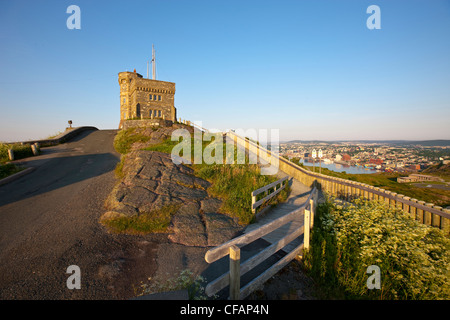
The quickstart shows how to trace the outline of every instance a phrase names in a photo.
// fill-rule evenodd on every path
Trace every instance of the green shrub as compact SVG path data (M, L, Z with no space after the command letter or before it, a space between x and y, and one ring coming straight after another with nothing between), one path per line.
M330 203L319 206L312 235L311 247L305 256L305 264L311 275L321 283L322 288L333 287L338 291L328 291L329 295L338 293L347 298L386 299L450 299L450 276L448 267L450 263L450 241L441 230L416 222L406 213L397 209L389 208L382 202L358 200L354 205L342 206ZM367 269L369 265L377 265L381 271L381 289L368 289L366 283L368 278Z

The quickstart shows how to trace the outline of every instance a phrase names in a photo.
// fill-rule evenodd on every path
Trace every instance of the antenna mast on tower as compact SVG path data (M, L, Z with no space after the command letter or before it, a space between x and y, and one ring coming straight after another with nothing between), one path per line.
M152 43L152 79L155 80L156 80L156 68L155 53L154 46Z

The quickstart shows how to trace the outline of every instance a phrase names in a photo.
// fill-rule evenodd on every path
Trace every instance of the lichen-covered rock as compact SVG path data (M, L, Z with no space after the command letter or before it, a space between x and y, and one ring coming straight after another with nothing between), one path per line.
M179 204L179 208L172 218L171 225L168 231L169 239L173 242L189 246L215 246L229 240L243 229L236 220L220 213L220 207L222 203L219 199L211 198L206 191L210 183L193 175L193 170L181 164L174 164L169 154L132 148L132 151L125 156L122 169L122 179L113 189L105 204L109 216L131 216L148 213L154 210L158 210L168 205ZM164 136L164 134L155 135L155 138Z

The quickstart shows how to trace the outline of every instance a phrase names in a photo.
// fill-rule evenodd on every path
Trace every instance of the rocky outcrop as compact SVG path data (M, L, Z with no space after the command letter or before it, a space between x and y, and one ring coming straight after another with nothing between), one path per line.
M170 154L152 151L140 150L134 150L126 155L123 165L123 177L114 188L106 202L107 216L132 216L146 213L163 208L164 206L176 204L180 207L173 216L168 236L172 242L190 246L215 246L227 241L241 231L243 227L234 219L220 212L221 201L209 196L207 190L211 183L193 175L193 170L183 165L175 165L172 161Z

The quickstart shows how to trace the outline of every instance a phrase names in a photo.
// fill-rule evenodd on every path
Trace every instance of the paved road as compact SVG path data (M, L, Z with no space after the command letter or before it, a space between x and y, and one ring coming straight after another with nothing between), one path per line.
M115 152L112 143L117 130L85 131L68 143L43 149L43 154L23 161L24 165L36 167L33 172L17 180L0 187L0 299L100 299L123 298L124 291L132 290L127 283L122 282L123 288L119 288L121 281L115 281L119 272L124 272L124 266L138 263L133 258L139 254L146 253L144 260L154 259L155 248L151 242L135 237L124 237L108 234L98 223L98 218L104 213L103 202L115 184L114 169L121 156ZM71 264L80 266L82 289L69 290L65 284L69 276L66 271ZM154 263L149 263L146 272L154 273Z

